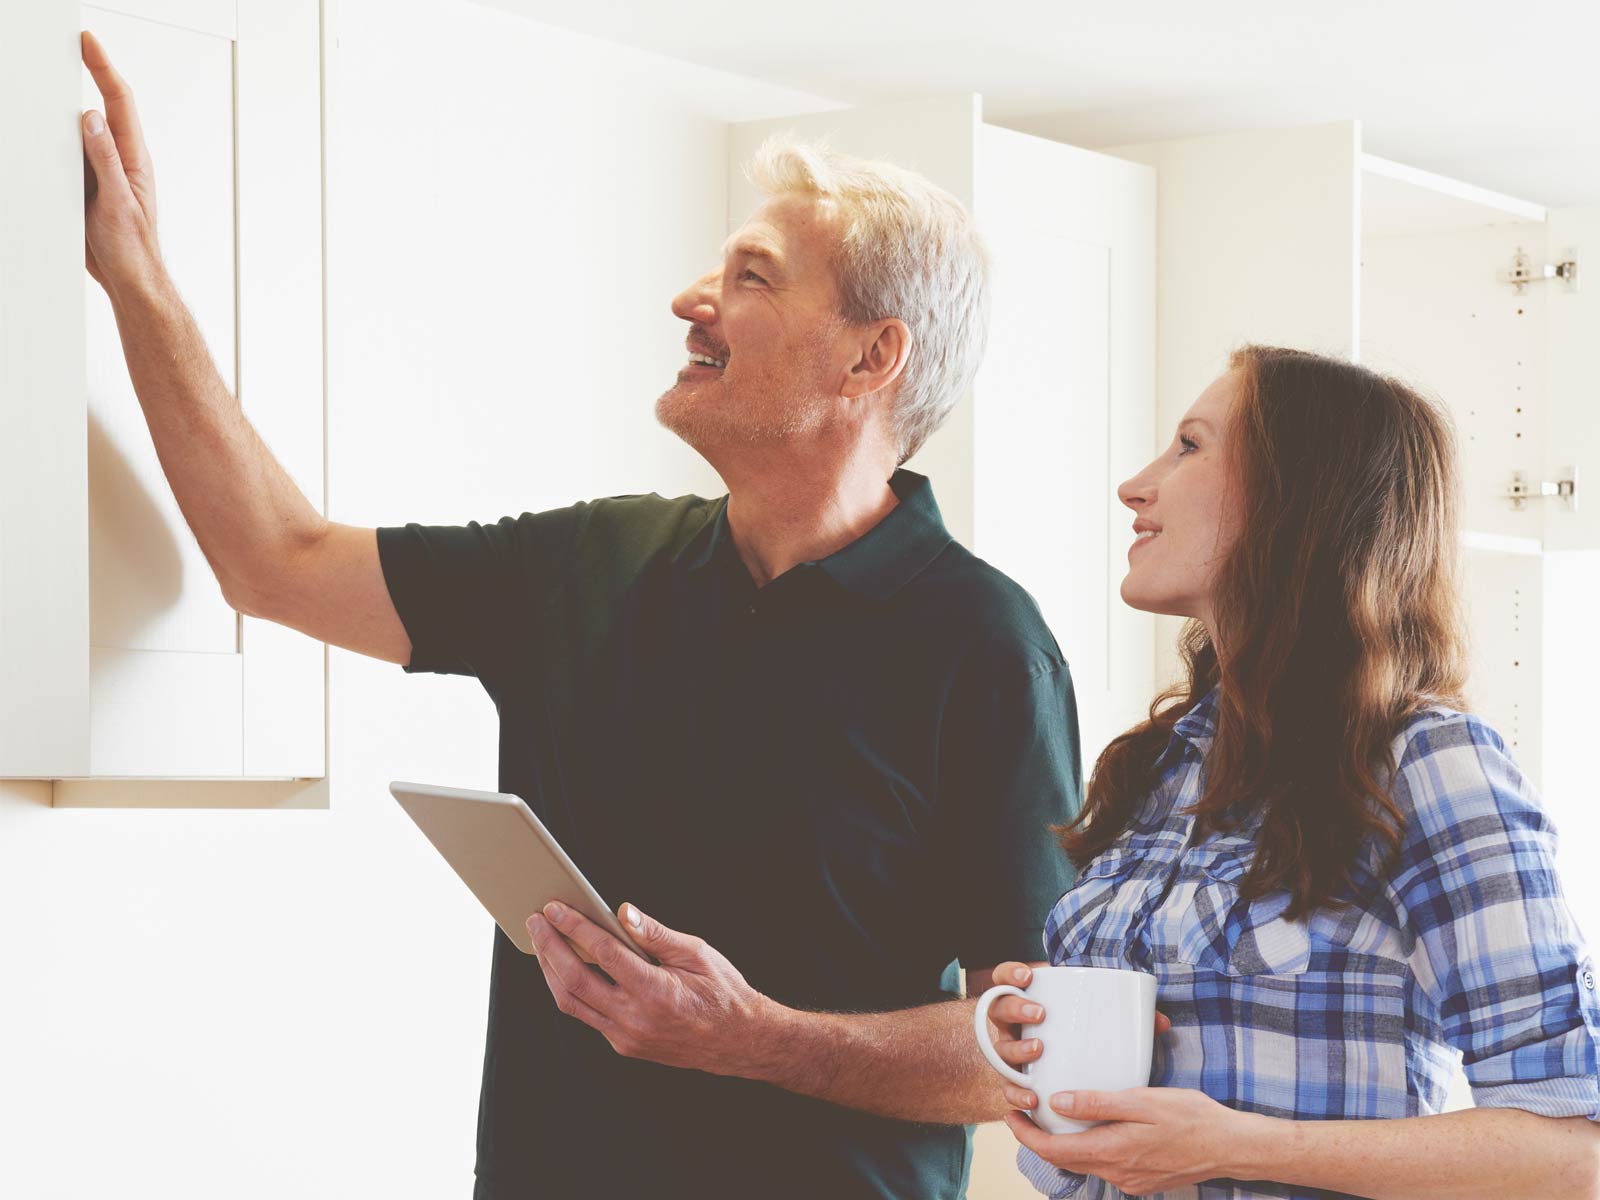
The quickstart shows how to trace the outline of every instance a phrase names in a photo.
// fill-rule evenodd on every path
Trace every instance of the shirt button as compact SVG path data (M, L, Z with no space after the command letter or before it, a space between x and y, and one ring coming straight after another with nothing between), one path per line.
M756 611L756 606L752 605L747 608L747 615L755 615Z
M1587 969L1583 971L1581 978L1584 987L1589 990L1593 990L1595 986L1595 978L1592 970Z

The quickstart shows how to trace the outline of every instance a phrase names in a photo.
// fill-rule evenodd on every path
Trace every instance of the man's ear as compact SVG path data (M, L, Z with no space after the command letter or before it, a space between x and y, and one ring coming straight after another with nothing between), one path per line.
M858 342L859 350L856 360L850 367L841 386L840 395L851 399L869 395L893 383L904 369L911 342L908 327L899 318L886 318L861 328Z

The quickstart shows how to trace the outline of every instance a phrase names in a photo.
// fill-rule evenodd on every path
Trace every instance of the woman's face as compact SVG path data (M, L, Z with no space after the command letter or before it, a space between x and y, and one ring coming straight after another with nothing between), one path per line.
M1228 468L1227 432L1242 384L1237 372L1229 371L1206 388L1180 422L1171 446L1137 475L1118 487L1119 500L1135 513L1135 541L1128 551L1129 571L1121 586L1122 599L1133 608L1201 620L1214 635L1211 596L1215 572L1232 545L1238 528L1237 499Z

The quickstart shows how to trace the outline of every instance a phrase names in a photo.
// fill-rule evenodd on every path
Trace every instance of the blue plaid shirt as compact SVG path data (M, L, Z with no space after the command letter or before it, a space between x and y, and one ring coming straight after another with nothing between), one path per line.
M1406 821L1401 852L1386 868L1375 846L1362 858L1358 880L1375 899L1359 907L1319 909L1304 921L1285 921L1286 891L1248 902L1238 896L1260 818L1191 845L1194 818L1182 811L1200 797L1202 770L1215 728L1215 691L1181 719L1158 765L1158 784L1127 831L1090 864L1050 913L1045 930L1046 954L1053 964L1137 968L1157 975L1159 1007L1173 1020L1173 1032L1157 1041L1150 1084L1199 1090L1231 1108L1298 1120L1406 1117L1440 1112L1456 1063L1463 1060L1476 1105L1510 1107L1550 1116L1600 1118L1597 1060L1600 1015L1590 957L1561 894L1554 866L1555 831L1497 733L1473 716L1435 707L1413 718L1393 744L1397 771L1390 787ZM1065 1172L1021 1148L1018 1167L1047 1196L1100 1200L1123 1195L1102 1179ZM1269 1183L1219 1180L1163 1193L1167 1198L1326 1197L1334 1193Z

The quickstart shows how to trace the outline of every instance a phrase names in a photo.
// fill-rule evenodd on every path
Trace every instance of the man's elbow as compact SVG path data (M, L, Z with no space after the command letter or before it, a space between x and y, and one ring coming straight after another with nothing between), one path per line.
M218 572L217 576L224 601L231 608L240 615L264 619L272 619L267 614L269 606L261 591L244 580Z

